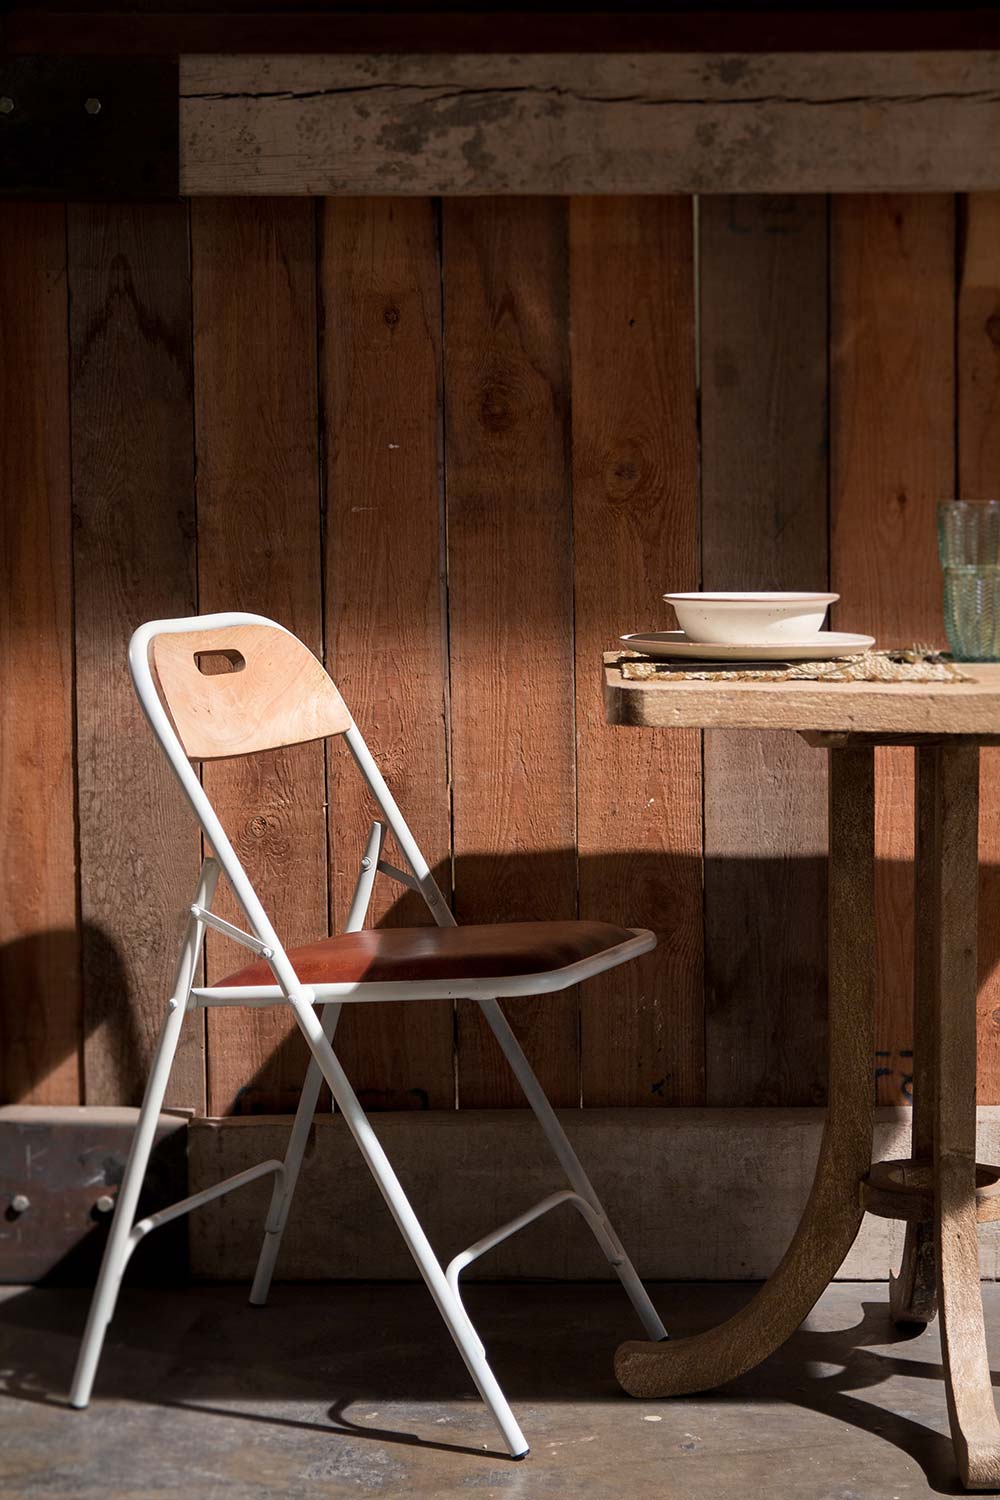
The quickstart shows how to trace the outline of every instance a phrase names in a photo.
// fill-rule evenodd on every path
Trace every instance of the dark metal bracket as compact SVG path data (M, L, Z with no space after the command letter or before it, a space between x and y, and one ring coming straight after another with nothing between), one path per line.
M137 1110L130 1108L69 1108L13 1105L0 1107L0 1284L54 1282L91 1286L98 1269L137 1120ZM179 1115L162 1113L157 1124L153 1150L139 1208L140 1217L156 1212L187 1194L187 1121ZM187 1235L182 1219L153 1235L135 1251L142 1277L153 1280L185 1274L187 1262Z
M14 198L163 199L179 196L178 60L174 59L59 57L0 58L0 194Z

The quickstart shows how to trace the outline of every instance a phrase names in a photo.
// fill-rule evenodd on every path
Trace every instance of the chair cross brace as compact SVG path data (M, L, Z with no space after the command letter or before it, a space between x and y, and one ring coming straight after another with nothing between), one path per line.
M626 1258L612 1231L603 1211L599 1213L587 1199L570 1188L553 1193L540 1200L517 1216L501 1225L455 1255L446 1267L445 1275L455 1297L465 1312L459 1280L462 1271L475 1260L548 1212L566 1203L575 1207L589 1225L609 1264L616 1270L622 1266Z
M274 951L273 947L213 913L207 908L194 903L189 909L192 916L205 925L245 946L264 958L272 958Z
M403 871L385 860L379 860L377 867L378 871L389 877L398 883L417 891L421 890L420 884L414 876Z
M275 1159L267 1160L173 1203L136 1222L129 1231L122 1269L142 1239L155 1229L265 1175L274 1174L276 1178L276 1190L280 1185L284 1176L284 1163Z

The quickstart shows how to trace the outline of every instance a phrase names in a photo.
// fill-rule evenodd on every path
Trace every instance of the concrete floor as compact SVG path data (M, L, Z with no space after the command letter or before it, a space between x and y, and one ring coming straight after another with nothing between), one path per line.
M268 1309L250 1309L243 1286L127 1290L109 1337L93 1405L83 1414L63 1404L87 1300L84 1292L0 1288L0 1491L12 1500L133 1500L174 1497L190 1500L338 1500L363 1496L519 1500L748 1500L909 1500L915 1496L958 1493L949 1441L936 1328L899 1340L887 1319L885 1284L840 1283L830 1288L806 1326L768 1363L719 1393L667 1402L636 1402L619 1393L609 1357L618 1339L634 1334L630 1312L617 1287L602 1285L470 1285L467 1300L533 1450L522 1463L508 1460L421 1286L277 1285ZM675 1335L705 1326L741 1305L751 1287L660 1285L653 1296ZM1000 1363L1000 1285L985 1288L994 1327L994 1363Z

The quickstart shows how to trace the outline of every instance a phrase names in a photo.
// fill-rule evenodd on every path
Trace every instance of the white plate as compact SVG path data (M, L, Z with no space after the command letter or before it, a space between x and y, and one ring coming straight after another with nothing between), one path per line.
M649 656L662 659L695 659L708 662L741 661L784 661L827 660L858 655L875 644L872 636L830 631L821 631L801 640L737 645L691 641L682 630L623 635L619 637L625 646Z

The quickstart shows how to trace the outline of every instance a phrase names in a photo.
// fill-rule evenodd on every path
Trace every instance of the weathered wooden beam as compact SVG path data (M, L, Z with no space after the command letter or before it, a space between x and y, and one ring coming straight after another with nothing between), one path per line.
M935 52L922 53L521 55L517 56L188 56L181 59L181 192L192 194L530 194L908 191L957 191L1000 187L1000 52Z

